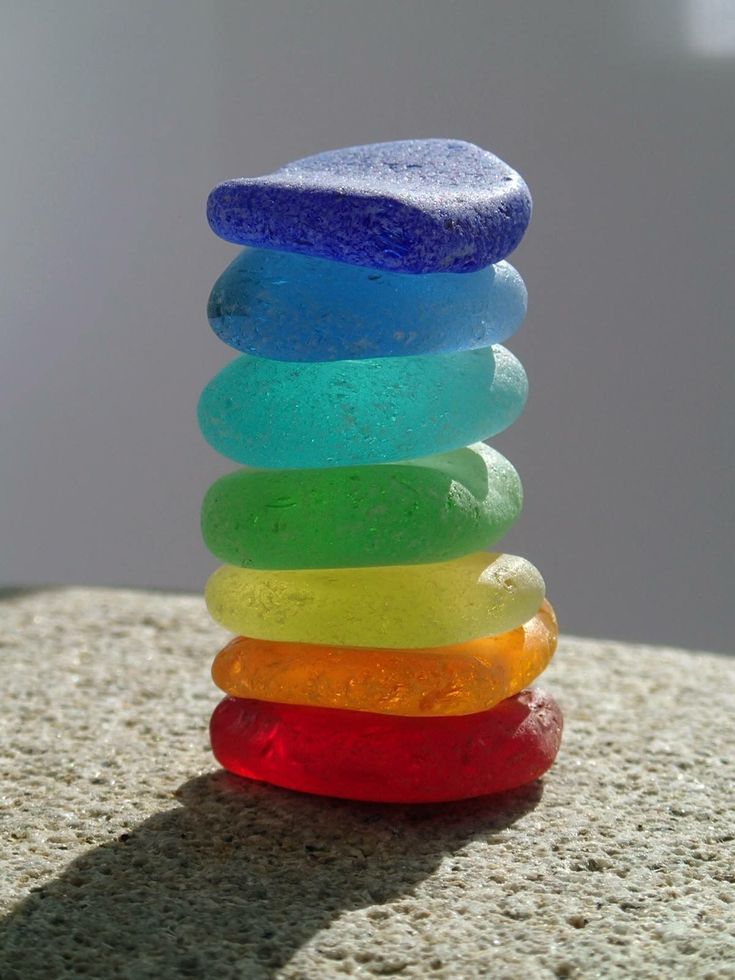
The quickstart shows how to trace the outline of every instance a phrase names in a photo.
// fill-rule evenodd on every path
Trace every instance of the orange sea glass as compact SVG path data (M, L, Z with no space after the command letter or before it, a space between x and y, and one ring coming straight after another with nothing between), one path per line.
M408 716L443 716L482 712L523 689L545 669L554 653L557 640L557 624L552 607L546 600L535 616L517 629L455 645L425 649L378 649L307 644L237 637L221 650L213 663L212 675L215 682L225 693L242 698Z

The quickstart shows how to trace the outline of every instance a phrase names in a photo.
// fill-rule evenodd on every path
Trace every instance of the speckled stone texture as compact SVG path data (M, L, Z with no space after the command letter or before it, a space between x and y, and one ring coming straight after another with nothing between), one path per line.
M475 145L459 140L429 139L370 144L329 151L295 161L266 176L231 179L212 189L206 208L210 225L216 235L234 243L296 252L381 269L408 273L471 272L501 260L518 246L531 217L531 198L526 184L516 172L495 155Z
M4 595L2 603L2 810L0 899L8 915L0 928L0 976L5 980L64 978L314 978L336 977L541 978L732 978L735 959L735 874L733 870L735 659L593 641L563 640L543 683L565 710L565 735L559 758L541 784L497 798L417 808L356 804L299 795L241 781L217 771L207 746L206 721L220 694L209 679L209 663L227 635L208 620L201 597L78 589Z

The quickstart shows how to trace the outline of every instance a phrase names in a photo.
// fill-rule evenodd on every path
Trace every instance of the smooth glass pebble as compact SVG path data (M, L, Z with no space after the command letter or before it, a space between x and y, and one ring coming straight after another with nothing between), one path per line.
M397 461L446 452L489 438L509 426L521 414L527 395L527 378L519 361L503 346L446 354L317 363L286 362L241 355L219 372L205 388L199 401L199 423L203 436L215 451L240 463L261 468L317 468Z
M526 687L547 667L557 645L557 625L551 605L545 601L538 613L524 625L507 632L452 646L423 649L372 649L277 642L238 636L222 649L213 662L212 675L215 682L226 693L236 697L407 716L440 716L469 714L484 711Z
M483 443L451 452L404 462L355 467L296 470L240 470L219 479L208 490L202 506L201 524L204 541L211 552L227 564L265 569L327 568L441 562L488 547L500 538L518 518L522 503L521 482L513 466L501 455Z
M211 747L218 762L232 773L302 792L366 801L408 803L440 802L486 795L512 789L537 779L550 767L560 746L563 722L560 709L552 697L544 692L526 690L481 713L423 719L226 697L216 708L210 722Z
M214 572L206 585L205 599L212 618L231 632L256 638L331 645L401 648L444 646L512 629L532 618L544 599L544 582L538 571L525 559L511 555L480 552L442 563L338 569L264 571L224 565Z
M520 275L506 261L463 276L443 274L416 276L380 271L292 253L262 249L245 249L218 279L209 297L208 314L210 325L220 339L241 352L272 359L309 362L450 352L491 346L510 337L524 320L527 303L526 289Z
M526 184L516 172L495 155L472 144L458 140L428 139L372 144L330 151L293 162L264 177L229 180L213 188L207 206L209 224L217 236L236 243L296 252L369 267L410 273L471 272L501 260L519 244L531 216L531 198Z

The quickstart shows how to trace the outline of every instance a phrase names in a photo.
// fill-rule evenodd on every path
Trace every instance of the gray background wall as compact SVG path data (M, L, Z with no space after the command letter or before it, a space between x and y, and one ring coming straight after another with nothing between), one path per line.
M5 0L0 15L0 195L2 374L0 386L0 574L5 582L126 584L198 590L215 564L198 540L198 507L208 483L232 466L216 456L198 436L194 415L199 389L233 354L209 332L203 310L211 283L237 251L210 235L203 214L207 191L223 178L264 173L289 160L330 147L407 137L452 135L489 147L525 174L536 200L531 232L514 257L532 296L528 320L511 345L527 366L532 392L525 416L494 443L516 463L526 485L525 513L504 544L541 567L565 631L726 650L733 641L732 455L733 99L735 92L735 6L727 0L620 0L616 3L464 0L308 0L35 3Z

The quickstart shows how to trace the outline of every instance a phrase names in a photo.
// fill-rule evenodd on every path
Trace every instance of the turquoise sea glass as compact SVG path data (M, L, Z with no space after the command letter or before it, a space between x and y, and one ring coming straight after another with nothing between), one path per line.
M526 313L527 297L524 282L512 266L505 261L465 275L446 273L414 275L383 271L281 251L246 248L216 281L208 302L208 322L221 340L240 351L262 357L291 361L324 361L451 352L486 347L508 339L520 325Z
M205 440L219 453L245 465L264 468L300 468L344 466L412 459L453 450L488 438L509 426L521 414L527 394L527 379L520 362L504 347L499 346L450 354L314 363L285 362L242 355L229 364L206 386L199 401L199 424Z

